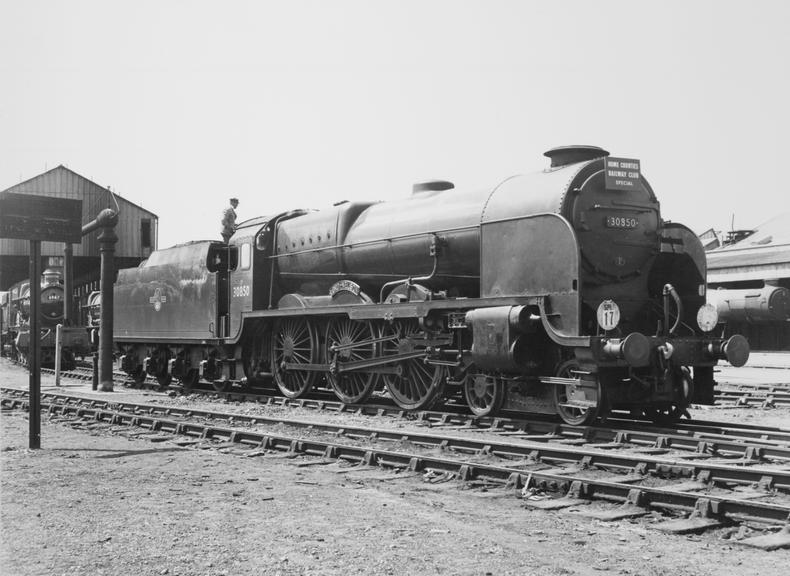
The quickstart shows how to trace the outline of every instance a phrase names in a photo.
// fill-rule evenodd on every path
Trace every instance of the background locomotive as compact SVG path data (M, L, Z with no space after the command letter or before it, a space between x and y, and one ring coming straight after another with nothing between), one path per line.
M584 424L612 409L639 412L659 421L680 418L689 402L713 403L713 366L722 358L737 366L745 364L750 350L743 336L716 336L717 308L706 304L706 258L698 238L684 225L663 221L654 191L640 173L638 161L612 158L600 147L578 146L549 150L551 166L540 173L511 177L491 189L463 192L444 180L418 184L409 198L387 202L343 202L323 211L298 210L250 220L239 225L229 245L214 241L193 242L154 252L140 267L121 271L115 289L115 336L123 369L138 378L151 373L164 384L174 377L189 385L202 378L219 386L246 378L251 382L271 377L285 396L300 397L325 381L345 403L359 403L382 386L403 409L424 409L443 397L449 387L460 387L471 410L479 416L506 409L559 414L567 423Z
M5 298L0 303L0 317L2 317L2 344L4 353L25 364L30 346L29 318L31 309L30 302L30 281L26 279L15 284L10 287ZM41 365L45 367L53 367L55 363L55 333L57 325L64 322L64 285L62 268L51 267L44 270L41 277L41 301L39 307L41 333ZM65 369L74 369L76 356L84 356L92 352L90 335L87 331L75 330L63 334L61 367Z

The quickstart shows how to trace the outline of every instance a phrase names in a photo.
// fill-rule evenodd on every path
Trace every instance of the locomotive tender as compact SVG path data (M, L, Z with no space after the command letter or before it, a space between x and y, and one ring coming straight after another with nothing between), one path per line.
M123 370L138 378L154 374L165 385L174 377L189 386L204 378L219 387L271 377L286 397L302 397L323 382L345 403L360 403L382 387L404 409L425 409L460 387L471 411L481 416L503 409L556 414L570 424L587 424L611 410L628 410L661 421L680 418L690 402L713 403L713 368L722 358L739 367L747 361L750 347L742 336L716 336L717 308L706 304L706 259L697 235L683 225L662 220L658 201L635 160L613 158L601 147L573 146L547 151L552 166L539 173L511 177L489 190L463 191L442 180L418 184L409 198L383 202L342 202L322 211L297 210L242 222L228 245L217 241L191 242L155 252L136 269L121 270L115 288L115 337Z

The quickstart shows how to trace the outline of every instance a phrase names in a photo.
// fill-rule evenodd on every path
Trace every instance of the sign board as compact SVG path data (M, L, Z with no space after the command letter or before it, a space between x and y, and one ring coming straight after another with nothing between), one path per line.
M640 161L637 159L632 159L609 157L605 157L605 188L611 190L622 190L624 191L637 190L642 188L640 181Z
M62 242L80 244L82 237L82 200L12 193L0 194L0 238Z

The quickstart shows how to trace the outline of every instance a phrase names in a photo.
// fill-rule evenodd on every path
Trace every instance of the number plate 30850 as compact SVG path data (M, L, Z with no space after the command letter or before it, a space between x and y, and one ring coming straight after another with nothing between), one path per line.
M636 229L639 225L639 221L637 217L614 216L607 216L605 220L605 225L607 228L628 229Z

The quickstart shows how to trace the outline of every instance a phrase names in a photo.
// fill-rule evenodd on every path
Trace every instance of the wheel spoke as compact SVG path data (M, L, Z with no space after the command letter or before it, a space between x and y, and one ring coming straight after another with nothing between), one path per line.
M571 425L588 425L592 423L598 415L600 409L601 395L601 389L600 384L596 379L597 387L595 398L599 405L588 408L582 408L574 406L568 406L572 401L574 389L574 385L555 385L553 391L556 411L562 420ZM579 363L575 360L568 360L561 365L557 370L556 375L563 378L572 378L577 377L579 370Z
M293 356L292 354L291 360L295 363L300 363L305 364L310 363L310 354L304 354L294 351Z
M398 405L407 410L418 410L427 408L440 398L443 392L446 370L443 366L426 365L422 358L414 358L398 362L402 371L401 377L391 373L383 376L388 391ZM414 350L414 342L409 338L421 335L421 331L415 321L397 321L385 329L384 336L397 336L396 340L385 342L383 346L385 355L391 355Z
M335 361L340 364L356 361L372 359L377 356L379 346L375 344L360 346L359 344L373 338L374 331L372 323L356 321L346 318L336 318L331 320L326 330L325 347L326 360L330 362ZM346 403L360 403L367 399L375 388L379 380L379 375L372 372L361 372L355 371L336 374L328 373L326 377L328 382L340 400ZM332 346L353 346L340 351L331 351Z
M284 369L283 363L300 364L315 364L318 352L318 341L314 328L308 319L284 319L279 326L275 326L275 335L272 339L272 370L276 383L284 395L293 398L297 398L305 395L311 390L317 378L317 373L312 371L293 369Z
M488 416L496 414L500 409L504 400L504 385L501 380L491 375L473 374L467 374L464 379L462 386L464 397L471 411L477 416Z

